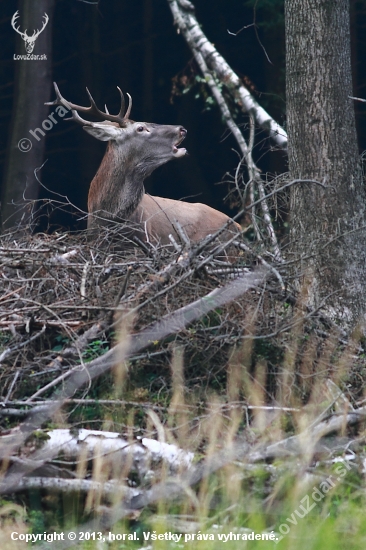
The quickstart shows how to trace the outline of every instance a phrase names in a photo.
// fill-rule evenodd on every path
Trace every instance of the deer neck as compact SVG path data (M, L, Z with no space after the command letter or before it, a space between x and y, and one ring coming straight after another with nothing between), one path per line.
M143 197L144 193L144 189L143 182L147 175L139 166L132 154L127 151L123 151L113 142L109 142L100 166L95 176L91 182L88 199L88 207L89 213L95 213L99 212L102 217L106 217L110 219L129 219L137 208Z

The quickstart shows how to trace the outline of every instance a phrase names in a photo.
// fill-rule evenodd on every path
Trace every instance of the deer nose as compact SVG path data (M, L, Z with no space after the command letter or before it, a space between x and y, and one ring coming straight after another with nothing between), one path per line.
M179 129L180 135L183 137L181 138L185 138L187 134L187 130L183 127L180 127Z

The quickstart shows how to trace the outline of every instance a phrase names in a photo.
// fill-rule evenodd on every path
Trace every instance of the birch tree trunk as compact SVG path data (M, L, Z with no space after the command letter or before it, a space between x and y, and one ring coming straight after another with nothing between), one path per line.
M174 22L182 33L193 53L198 52L203 58L208 68L216 73L216 75L225 85L244 112L252 115L258 126L267 131L276 144L282 149L286 150L287 146L287 135L285 131L258 103L242 83L238 76L231 68L226 61L219 53L203 32L201 27L194 13L195 9L193 3L189 0L167 0L174 18Z
M358 321L364 313L366 276L365 263L366 249L365 228L365 196L358 150L353 102L349 98L352 94L349 7L349 0L285 0L286 50L287 125L289 138L289 168L291 178L303 178L316 179L330 186L326 189L304 183L292 188L291 213L292 249L301 260L301 272L306 276L305 293L307 304L317 308L326 297L327 311L337 320L349 324Z

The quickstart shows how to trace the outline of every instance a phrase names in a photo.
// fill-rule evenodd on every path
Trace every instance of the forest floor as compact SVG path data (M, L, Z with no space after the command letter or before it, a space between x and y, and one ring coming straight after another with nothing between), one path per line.
M22 541L11 543L9 535L16 525L19 532L34 534L90 525L99 519L113 531L136 539L104 543L111 548L179 548L178 541L194 548L245 547L250 533L267 534L267 540L253 539L251 548L309 548L351 548L365 547L366 522L361 512L365 502L366 441L364 431L365 341L356 332L350 339L319 312L308 311L291 285L285 268L274 268L250 244L236 253L236 262L212 258L212 250L177 243L174 250L143 245L122 251L111 234L101 232L96 241L89 241L83 233L26 234L8 233L0 237L0 359L2 486L14 473L31 478L36 468L21 473L19 458L31 460L35 438L58 429L106 431L119 434L130 442L146 438L167 442L195 455L193 467L170 478L163 466L151 479L139 479L133 468L123 474L126 487L139 489L140 504L124 501L125 512L106 524L101 519L118 504L101 491L98 499L89 492L68 493L66 489L21 488L5 490L0 504L1 548L22 548ZM107 482L95 456L80 474L76 461L64 465L61 455L46 461L53 468L60 464L85 479ZM8 445L8 438L20 433L26 434L19 445ZM182 537L154 539L152 535L169 533ZM79 539L79 547L104 547ZM180 490L171 491L173 480ZM54 469L46 475L55 478Z

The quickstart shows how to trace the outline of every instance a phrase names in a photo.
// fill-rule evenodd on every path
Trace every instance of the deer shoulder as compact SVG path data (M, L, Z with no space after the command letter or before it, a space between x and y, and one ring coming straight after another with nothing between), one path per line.
M132 104L131 95L126 111L124 95L120 89L121 104L119 113L115 115L99 110L89 91L90 106L85 107L74 104L64 99L55 83L56 100L47 104L67 106L71 111L73 119L87 132L97 139L108 142L107 149L100 166L90 185L88 200L88 228L92 230L109 222L119 221L126 224L130 223L137 228L140 238L164 244L170 243L169 234L175 234L176 221L181 226L191 241L196 242L217 231L226 224L228 231L240 232L240 226L221 212L201 203L191 203L153 196L145 193L144 180L158 167L171 160L183 158L187 152L185 148L179 147L188 132L181 125L165 125L143 122L136 122L130 119ZM79 112L101 119L101 122L93 122L80 117Z

